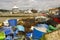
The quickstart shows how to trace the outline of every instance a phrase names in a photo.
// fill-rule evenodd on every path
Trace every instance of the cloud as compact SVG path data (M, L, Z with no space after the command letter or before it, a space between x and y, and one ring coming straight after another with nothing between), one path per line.
M12 8L15 4L18 8L19 6L19 9L28 9L35 8L41 10L51 8L60 6L60 0L56 1L58 0L0 0L0 8L5 9L12 9Z

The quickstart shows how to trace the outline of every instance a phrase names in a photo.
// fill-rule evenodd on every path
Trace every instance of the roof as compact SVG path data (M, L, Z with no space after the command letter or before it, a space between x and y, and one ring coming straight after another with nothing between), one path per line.
M12 8L18 8L16 5Z

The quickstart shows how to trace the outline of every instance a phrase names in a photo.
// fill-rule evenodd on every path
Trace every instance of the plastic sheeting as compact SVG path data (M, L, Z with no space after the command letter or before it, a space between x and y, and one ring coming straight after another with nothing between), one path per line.
M25 29L24 26L20 25L17 25L17 29L20 31L23 31L24 33Z
M8 35L12 33L13 33L13 31L11 27L4 27L4 31L6 35Z

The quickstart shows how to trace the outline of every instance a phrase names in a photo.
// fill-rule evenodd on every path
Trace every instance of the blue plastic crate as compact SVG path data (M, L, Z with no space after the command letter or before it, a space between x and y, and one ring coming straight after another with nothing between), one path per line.
M17 19L12 19L8 20L9 24L9 26L17 26Z

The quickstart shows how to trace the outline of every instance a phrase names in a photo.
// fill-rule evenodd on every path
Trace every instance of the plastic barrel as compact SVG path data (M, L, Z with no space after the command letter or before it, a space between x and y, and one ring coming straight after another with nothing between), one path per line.
M35 28L32 33L32 39L35 40L35 39L38 40L46 33L36 30Z
M16 26L17 24L17 19L10 19L12 20L8 20L9 24L9 26Z

